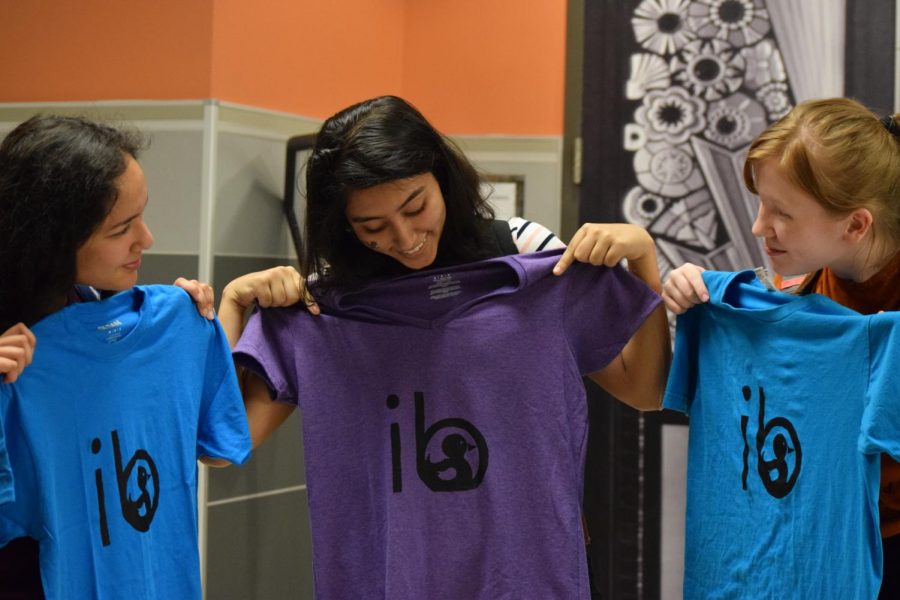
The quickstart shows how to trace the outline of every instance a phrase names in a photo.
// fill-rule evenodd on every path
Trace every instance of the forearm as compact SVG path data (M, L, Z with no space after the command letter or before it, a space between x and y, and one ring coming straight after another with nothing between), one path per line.
M658 294L661 293L662 287L661 279L657 262L657 257L654 244L651 237L645 232L646 238L645 249L640 256L628 260L627 262L629 271L643 281Z
M660 410L670 361L670 343L668 323L664 306L660 305L655 309L629 341L617 359L621 385L617 386L619 393L612 393L620 400L638 410Z
M260 378L248 371L244 371L241 375L241 385L252 444L254 449L267 439L295 410L296 406L275 401L271 397L267 386Z
M590 377L619 400L638 410L656 410L660 409L671 357L671 344L667 317L664 306L660 303L640 326L614 361L602 371ZM662 289L654 246L651 238L646 234L645 250L638 256L628 261L629 271L639 278L658 294Z

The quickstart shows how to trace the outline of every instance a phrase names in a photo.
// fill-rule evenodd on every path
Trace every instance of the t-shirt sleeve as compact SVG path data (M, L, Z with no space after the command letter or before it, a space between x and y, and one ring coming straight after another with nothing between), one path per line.
M887 453L896 460L900 460L900 367L900 312L889 312L869 317L869 342L870 354L869 377L866 398L866 407L863 415L859 443L859 450L865 453Z
M251 451L251 443L247 419L242 397L226 337L218 320L211 323L203 323L204 327L212 327L206 365L201 412L198 433L198 456L225 459L235 464L241 464L247 460Z
M9 481L13 489L9 490L10 500L0 505L0 548L18 537L29 536L39 539L45 534L41 524L41 508L43 504L35 473L35 468L32 452L25 437L10 429L5 438L5 446L8 464L11 470L15 472L15 478ZM0 391L0 417L7 428L15 427L16 421L7 412L11 404L9 394L11 387L1 383L4 387Z
M698 325L702 311L707 309L703 306L698 305L678 316L676 320L675 337L673 355L663 400L663 408L674 410L688 414L690 409L690 405L696 390L697 368L699 359L698 352L698 342L699 336Z
M294 327L295 323L287 317L289 309L259 309L251 316L234 351L234 359L237 364L259 376L267 385L274 400L298 405L298 380L292 351L293 347L289 339L290 335L298 334Z
M611 268L594 266L575 262L563 276L569 279L563 306L563 325L578 366L582 375L599 371L615 358L645 320L661 301L660 297L642 281L620 266Z

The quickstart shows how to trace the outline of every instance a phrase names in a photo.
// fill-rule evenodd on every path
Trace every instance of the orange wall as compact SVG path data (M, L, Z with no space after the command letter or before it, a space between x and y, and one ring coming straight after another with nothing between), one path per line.
M566 2L562 0L407 0L404 92L438 128L446 132L560 135L563 130L564 71L565 63Z
M108 99L183 99L208 97L210 84L212 24L211 15L213 0L0 0L0 102L74 101Z
M210 98L323 119L349 103L383 93L400 94L416 104L443 132L455 134L559 135L562 131L566 8L564 0L201 0L0 0L0 102L23 102L139 99L160 100Z
M237 103L323 118L352 103L371 96L388 93L400 94L403 88L404 0L266 0L262 2L250 2L246 0L215 0L214 16L212 96Z

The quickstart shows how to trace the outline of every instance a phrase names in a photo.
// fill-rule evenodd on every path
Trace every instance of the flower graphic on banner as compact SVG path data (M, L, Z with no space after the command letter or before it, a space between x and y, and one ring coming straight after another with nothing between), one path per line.
M648 93L643 100L643 105L636 110L635 117L636 122L645 128L647 134L646 138L653 140L664 139L674 144L680 144L688 140L690 136L703 130L706 121L703 116L706 106L703 100L690 95L684 88L673 87L660 91L655 90Z
M674 69L673 78L693 94L708 100L719 99L736 91L742 85L745 60L731 45L719 40L698 40L685 44L680 56L673 59L672 65Z
M626 85L626 98L633 100L641 99L649 90L658 89L664 89L669 87L671 78L668 63L658 55L645 53L633 54L630 61L631 75Z
M748 144L768 125L788 112L793 102L784 61L774 36L769 13L763 0L641 0L631 18L634 36L643 51L631 54L625 96L635 104L632 122L624 124L624 149L634 153L633 166L637 184L623 198L622 208L625 220L645 226L657 241L663 271L689 261L711 268L734 270L767 264L767 259L750 232L757 200L743 188L742 167Z
M723 100L711 104L707 117L708 125L704 133L707 139L733 150L749 144L756 136L764 130L767 124L766 111L760 103L742 93L737 93Z
M687 6L691 3L687 0L645 0L636 8L632 22L637 41L647 49L660 54L669 54L678 50L686 43L695 37L694 33L686 28Z
M769 32L771 25L762 0L702 0L691 3L688 12L688 24L695 34L702 38L714 38L726 41L732 45L739 47L755 43Z
M626 219L630 222L646 227L660 214L670 202L662 196L648 192L639 186L636 186L627 194L623 205L623 211Z
M741 54L745 62L744 83L750 90L755 90L772 82L782 82L786 80L786 73L782 58L780 53L771 40L765 39L755 46L742 48Z
M687 144L673 145L664 141L649 141L635 153L634 166L638 181L645 189L669 197L678 197L700 188L704 183L703 176L695 164L691 147Z
M788 87L785 83L779 82L773 82L764 86L758 90L756 96L768 112L769 118L774 121L788 113L792 106L788 93Z

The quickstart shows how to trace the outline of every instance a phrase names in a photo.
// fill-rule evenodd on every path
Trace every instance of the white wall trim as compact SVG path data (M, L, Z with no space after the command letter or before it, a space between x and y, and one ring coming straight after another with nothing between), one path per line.
M0 102L0 109L46 108L111 107L156 107L160 106L173 107L200 107L207 101L203 99L167 100L125 100L105 99L103 100L57 101L29 102Z
M203 131L204 125L203 120L198 119L194 120L189 119L181 120L170 119L162 120L135 119L128 122L145 132L174 131L189 131L196 132Z
M207 507L212 507L250 500L306 490L307 486L304 484L294 486L239 496L213 501L207 503Z
M295 134L291 134L284 132L281 133L257 127L250 126L231 123L226 121L221 121L218 129L220 133L226 133L246 137L250 137L284 143Z
M466 157L475 162L506 162L529 163L545 163L552 164L561 162L562 155L561 152L547 152L499 151L464 151Z
M211 102L204 105L201 181L199 253L198 260L198 280L212 284L213 266L213 227L215 207L218 107L216 103ZM208 521L207 509L208 487L208 467L200 464L198 480L198 543L200 556L201 584L204 594L206 589Z
M234 109L255 114L278 116L290 119L301 119L313 122L321 122L325 119L300 114L277 110L246 105L227 101L217 101L220 106L224 108Z

